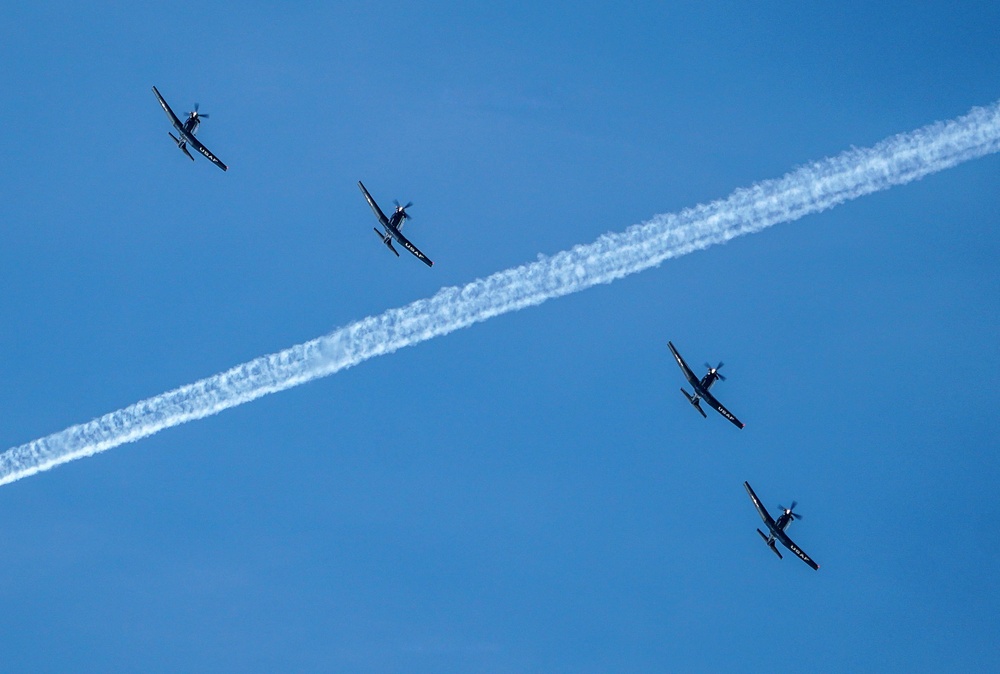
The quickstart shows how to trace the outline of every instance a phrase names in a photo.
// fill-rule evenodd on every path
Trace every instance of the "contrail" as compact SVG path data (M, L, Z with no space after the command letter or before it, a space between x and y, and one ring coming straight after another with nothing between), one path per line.
M461 286L444 288L431 297L357 321L320 338L244 363L224 372L137 403L93 420L8 450L0 456L0 486L79 458L89 456L158 432L339 371L367 360L511 312L657 266L666 260L827 209L858 197L922 178L927 175L1000 150L1000 101L947 122L940 122L887 139L868 149L855 149L799 168L782 177L737 190L730 197L673 214L659 215L619 233L604 234L595 241Z

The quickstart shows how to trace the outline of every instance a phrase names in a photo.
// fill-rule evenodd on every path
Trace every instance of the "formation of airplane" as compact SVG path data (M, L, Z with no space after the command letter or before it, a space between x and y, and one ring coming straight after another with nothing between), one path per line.
M776 540L796 555L809 566L815 570L819 570L819 565L815 562L789 538L785 531L794 519L802 519L801 515L792 511L798 503L792 501L790 508L778 507L783 511L776 521L772 518L746 480L744 486L762 519L769 530L769 535L765 535L759 528L757 532L770 548L779 558L783 557L774 545Z
M188 113L187 119L182 123L166 102L154 85L152 90L177 132L179 138L168 132L181 151L194 161L193 157L186 146L190 145L209 160L224 171L228 169L226 165L207 149L200 141L196 139L195 134L203 118L209 118L208 114L200 114L198 102L194 104L194 110Z
M721 361L715 368L706 363L707 372L700 380L686 363L672 343L668 341L668 346L682 372L695 392L691 395L682 386L681 391L692 405L707 419L707 415L700 405L702 400L740 429L746 426L717 400L709 391L718 380L726 381L719 371L723 365ZM403 224L412 217L405 210L412 206L412 202L402 205L395 201L395 209L388 219L360 180L358 185L383 230L374 229L384 245L398 257L399 253L393 245L394 240L429 267L435 264L402 234ZM775 545L776 540L790 550L812 568L818 570L819 566L789 538L785 531L794 519L801 519L801 515L793 512L796 502L786 509L781 506L782 514L774 521L748 483L744 482L745 488L769 531L769 535L757 529L758 533L777 556L782 557ZM152 91L177 132L178 136L168 133L179 149L194 162L194 158L186 147L192 147L225 172L229 168L202 144L195 136L202 119L209 115L199 113L198 103L182 123L154 85Z
M743 429L745 425L723 406L708 390L719 380L726 380L718 371L723 365L721 361L717 366L713 367L706 363L707 374L699 379L688 366L672 343L668 341L668 346L684 375L694 390L694 394L689 394L684 388L680 389L691 404L700 412L702 416L707 418L707 415L701 407L698 401L702 400L739 428Z
M398 201L394 202L396 207L391 217L387 218L360 180L358 185L379 222L385 231L380 233L377 228L373 228L387 247L398 257L399 253L392 245L393 239L428 266L433 266L433 262L411 243L401 232L404 222L412 217L406 213L406 209L412 206L412 202L401 206Z
M194 158L186 147L190 145L214 164L224 171L228 170L227 166L201 143L195 136L202 119L207 119L209 115L199 113L199 104L195 102L193 111L189 112L187 117L183 123L173 111L154 85L152 91L177 132L178 136L168 133L179 149L194 162ZM398 252L392 244L394 240L428 266L435 264L404 236L401 232L404 222L412 217L405 211L413 204L400 205L398 201L394 202L396 207L391 217L387 218L360 180L358 184L372 210L385 232L374 229L389 250L399 256Z
M724 365L721 361L715 368L706 363L707 372L700 380L685 362L673 344L668 341L668 346L682 372L695 391L691 395L683 388L679 389L704 418L708 416L698 403L703 400L740 429L746 426L723 406L708 390L719 380L726 380L718 370ZM768 546L779 558L783 557L774 544L776 540L795 554L813 569L818 570L819 566L789 538L785 531L794 519L802 519L800 514L793 512L796 505L795 500L788 509L779 505L782 511L777 520L773 519L754 492L747 481L743 483L769 532L767 535L759 529L756 530Z

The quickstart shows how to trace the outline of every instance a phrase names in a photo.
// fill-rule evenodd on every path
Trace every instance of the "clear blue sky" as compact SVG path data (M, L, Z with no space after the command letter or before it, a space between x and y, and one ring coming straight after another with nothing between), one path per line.
M1000 668L997 646L1000 464L996 435L1000 278L1000 157L994 156L673 262L653 271L480 325L199 422L0 488L0 668L5 671L572 672L755 671L985 671ZM0 31L0 152L7 162L0 178L0 410L0 446L17 445L381 311L669 211L714 199L807 162L964 112L1000 98L1000 7L996 2L844 3L703 2L692 8L612 3L293 3L98 3L22 3L6 9ZM694 364L726 360L719 396L748 426L740 432L716 415L704 421L684 402L668 339ZM762 544L742 480L749 480L769 508L797 499L804 518L789 533L823 567L816 573L792 557L779 561ZM355 184L361 178L382 204L413 199L411 237L437 264L390 256L371 232L374 221ZM150 87L155 84L180 115L197 100L210 115L198 137L231 168L227 174L177 152Z

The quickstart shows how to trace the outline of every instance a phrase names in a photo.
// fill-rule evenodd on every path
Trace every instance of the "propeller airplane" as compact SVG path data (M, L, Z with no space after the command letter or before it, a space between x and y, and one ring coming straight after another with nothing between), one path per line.
M209 115L199 113L199 104L195 102L193 111L189 112L186 120L182 123L170 108L155 86L151 88L178 134L179 138L168 132L170 136L174 141L179 149L193 161L193 157L186 146L190 145L213 163L224 171L228 169L226 165L209 151L202 143L194 137L202 119L207 119Z
M703 378L699 379L688 366L672 343L668 341L668 346L684 375L694 389L694 394L689 394L684 388L680 389L691 404L700 412L703 417L708 417L698 402L703 400L728 420L741 429L746 426L723 406L708 390L719 380L725 381L725 377L718 370L725 364L720 361L718 365L714 367L706 363L707 373Z
M779 542L791 551L813 569L818 570L819 566L789 538L785 531L793 520L800 520L803 516L794 512L797 502L793 500L789 508L778 505L782 512L776 522L770 515L750 486L745 480L744 485L759 514L769 530L769 536L757 528L757 533L762 537L767 545L780 559L783 555L776 549L775 541Z
M405 210L413 205L411 201L405 205L400 205L398 201L393 200L396 207L391 217L387 218L360 180L358 185L375 215L385 231L381 233L377 227L373 229L386 246L398 257L399 253L392 245L393 238L401 245L428 266L433 266L433 262L429 259L406 238L401 232L404 222L412 217Z

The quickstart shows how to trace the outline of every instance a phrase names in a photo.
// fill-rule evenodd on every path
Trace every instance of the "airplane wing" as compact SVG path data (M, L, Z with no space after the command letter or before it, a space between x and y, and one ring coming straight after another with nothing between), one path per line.
M432 267L434 263L429 259L407 239L397 229L394 233L394 238L405 248L428 266ZM378 207L373 204L374 209Z
M183 135L183 125L158 91L154 85L152 89L158 100L174 127Z
M769 514L747 481L745 481L744 485L758 512L762 519L772 532L774 529L775 523L773 519Z
M707 391L701 391L701 395L702 399L727 419L739 428L741 429L746 426L730 412L712 395Z
M184 138L188 144L195 148L200 153L213 163L224 171L227 171L228 167L220 160L216 157L198 140L191 134L184 133Z
M803 551L783 532L776 532L776 538L787 548L795 554L808 565L815 570L819 570L819 565L816 563Z
M698 393L700 387L700 379L691 371L672 343L668 341L668 346L685 376Z
M359 187L363 193L371 208L381 224L388 229L388 220L377 204L366 189L361 181L358 182ZM422 255L418 255L418 257L422 257Z

